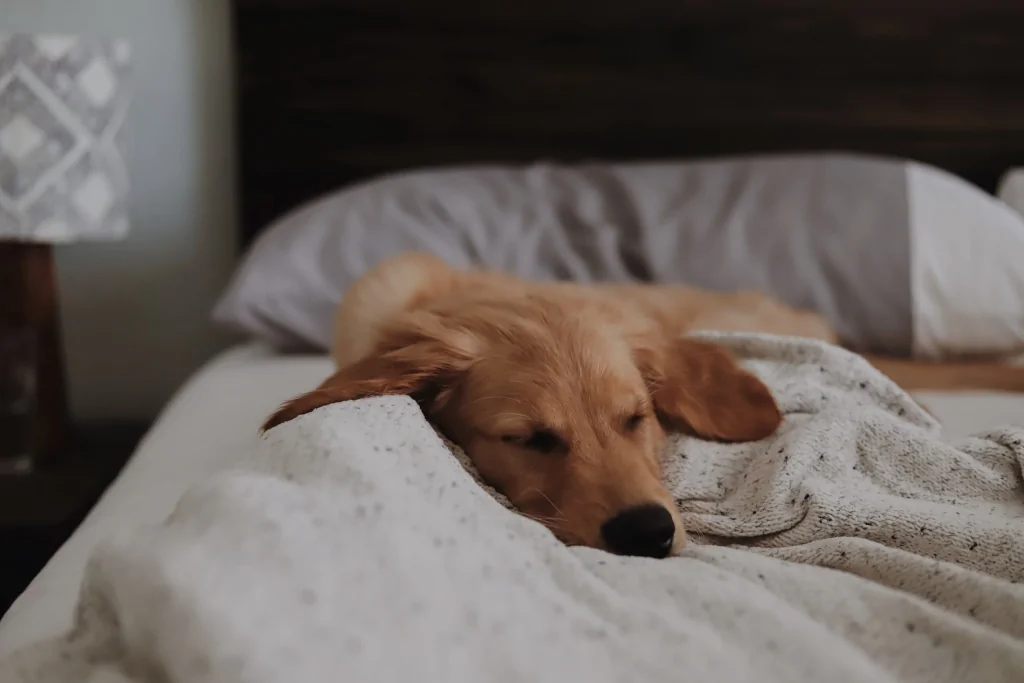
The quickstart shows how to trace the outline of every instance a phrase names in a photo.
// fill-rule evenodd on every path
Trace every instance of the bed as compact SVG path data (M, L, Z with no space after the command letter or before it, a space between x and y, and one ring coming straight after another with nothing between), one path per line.
M752 1L741 7L699 2L501 2L482 7L460 0L424 4L409 0L235 0L243 222L240 242L248 246L270 221L315 196L354 181L410 167L504 161L679 158L783 150L843 149L915 158L949 170L989 191L1002 173L1024 157L1024 94L1010 85L1024 78L1016 48L1024 39L1024 13L1012 3L939 1L927 3ZM185 490L222 469L257 441L257 425L277 403L320 381L331 365L324 354L281 354L254 342L224 352L198 371L170 402L121 475L81 526L0 622L0 655L69 628L86 560L96 542L127 524L158 523L170 513ZM1022 419L1024 396L978 392L967 394L923 392L917 396L955 438Z
M195 374L171 401L122 473L69 541L61 549L0 622L0 656L30 642L59 633L70 625L79 585L88 556L96 542L127 524L158 523L172 511L185 489L226 466L255 442L259 425L280 402L318 383L331 369L327 357L310 355L283 357L261 344L245 344L221 353ZM950 438L963 437L996 425L1019 422L1024 414L1024 395L977 392L966 393L922 392L918 396L942 422Z

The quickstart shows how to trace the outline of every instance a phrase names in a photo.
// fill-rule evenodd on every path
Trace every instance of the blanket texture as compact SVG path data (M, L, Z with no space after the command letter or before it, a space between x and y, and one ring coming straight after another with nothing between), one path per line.
M593 549L563 547L544 528L510 511L505 501L477 481L462 455L437 436L410 398L372 399L328 406L271 431L236 469L192 488L164 525L124 533L96 549L83 583L76 625L69 635L22 650L0 665L0 681L119 681L251 683L346 681L551 682L727 681L731 683L910 682L1018 682L1024 680L1024 430L1008 427L949 444L927 413L859 357L832 346L765 336L703 335L729 347L770 385L788 417L778 434L758 443L723 445L686 437L672 440L665 473L693 537L681 557L662 560L615 557Z

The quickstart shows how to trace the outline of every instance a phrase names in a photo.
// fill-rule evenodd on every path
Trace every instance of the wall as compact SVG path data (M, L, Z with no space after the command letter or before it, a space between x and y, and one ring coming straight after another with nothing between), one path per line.
M123 36L134 42L136 87L131 119L135 143L128 162L132 178L131 235L121 243L79 243L58 248L57 257L71 406L76 418L152 417L187 376L226 342L208 323L208 312L231 271L235 250L235 225L229 0L0 0L0 32L64 32Z

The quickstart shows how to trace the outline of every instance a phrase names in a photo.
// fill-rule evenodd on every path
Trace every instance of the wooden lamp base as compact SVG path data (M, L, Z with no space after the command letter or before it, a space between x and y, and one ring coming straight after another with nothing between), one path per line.
M34 443L32 458L34 464L45 466L56 461L67 445L69 433L58 295L52 247L47 244L0 241L0 329L27 330L35 338L36 382L36 408L34 412Z

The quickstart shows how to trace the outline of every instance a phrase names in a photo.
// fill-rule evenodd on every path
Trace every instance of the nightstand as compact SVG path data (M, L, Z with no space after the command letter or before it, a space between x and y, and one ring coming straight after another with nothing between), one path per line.
M0 556L0 615L4 612L81 522L129 458L148 428L148 423L128 422L83 424L73 429L67 451L51 465L26 474L0 476Z

